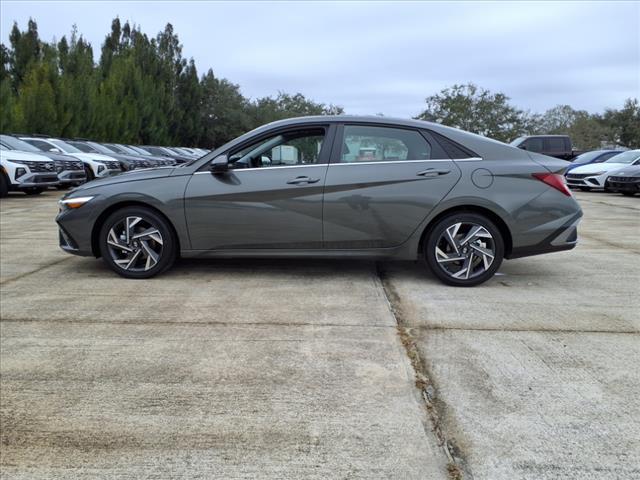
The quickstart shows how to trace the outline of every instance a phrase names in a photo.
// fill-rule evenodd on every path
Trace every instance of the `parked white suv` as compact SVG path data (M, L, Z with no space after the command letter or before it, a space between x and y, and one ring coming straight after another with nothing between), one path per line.
M16 190L22 191L27 194L40 194L47 186L55 186L59 184L55 163L53 160L38 154L28 153L9 150L0 144L0 196L5 197L9 191Z
M85 171L87 175L87 181L97 178L106 177L121 172L121 167L119 162L114 158L106 155L95 153L86 153L64 141L54 138L28 137L19 137L23 140L31 144L42 151L49 152L62 153L76 158L82 161L85 165Z

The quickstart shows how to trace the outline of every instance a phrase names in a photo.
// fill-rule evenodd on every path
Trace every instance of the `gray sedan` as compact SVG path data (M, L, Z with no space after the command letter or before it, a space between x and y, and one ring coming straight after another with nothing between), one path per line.
M381 117L320 116L283 120L260 127L205 155L177 167L156 168L93 181L64 195L58 217L61 247L69 253L103 258L109 267L126 278L147 278L169 269L177 257L363 257L383 259L423 260L438 278L451 285L472 286L490 279L505 259L571 249L576 245L581 209L565 185L562 174L568 163L449 127L415 120L398 120Z

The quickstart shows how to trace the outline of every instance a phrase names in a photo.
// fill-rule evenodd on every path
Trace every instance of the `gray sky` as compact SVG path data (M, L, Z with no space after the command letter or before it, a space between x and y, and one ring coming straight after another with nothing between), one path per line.
M36 19L41 37L48 41L68 33L74 23L92 44L97 61L101 45L115 15L140 25L147 34L154 35L170 21L183 44L183 56L194 58L200 74L212 67L215 74L239 84L245 96L254 97L276 94L279 89L290 93L300 92L314 100L344 106L347 113L413 117L421 111L425 97L447 86L471 81L485 88L506 93L518 107L540 112L561 103L595 112L607 107L620 108L627 97L640 97L640 2L324 2L179 2L1 1L1 39L6 44L14 19L23 30L29 17Z

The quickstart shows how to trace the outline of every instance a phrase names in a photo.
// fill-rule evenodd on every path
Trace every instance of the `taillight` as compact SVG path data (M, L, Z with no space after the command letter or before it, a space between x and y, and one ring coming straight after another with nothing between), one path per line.
M531 175L537 179L552 187L556 189L562 193L568 196L572 196L571 192L567 186L562 175L558 174L548 173L535 173Z

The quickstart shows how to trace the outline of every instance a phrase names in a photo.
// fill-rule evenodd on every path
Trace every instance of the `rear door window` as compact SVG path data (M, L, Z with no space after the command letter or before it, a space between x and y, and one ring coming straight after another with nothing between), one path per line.
M553 137L545 139L545 151L550 152L565 152L565 139L561 137L558 138Z
M535 152L542 152L544 148L544 144L543 139L539 138L529 138L525 143L526 149Z
M342 152L340 158L340 163L377 162L416 160L425 160L431 158L431 146L419 132L414 130L375 126L351 125L345 125Z

